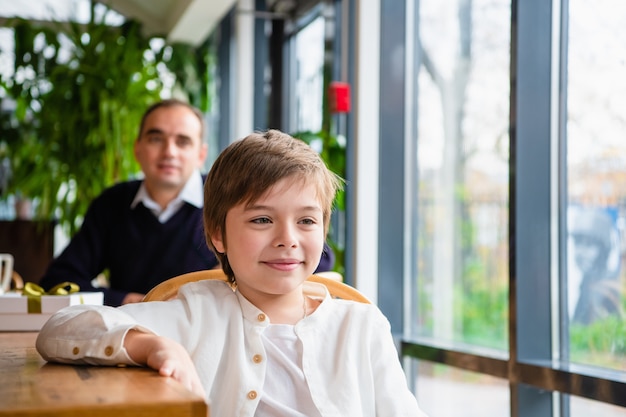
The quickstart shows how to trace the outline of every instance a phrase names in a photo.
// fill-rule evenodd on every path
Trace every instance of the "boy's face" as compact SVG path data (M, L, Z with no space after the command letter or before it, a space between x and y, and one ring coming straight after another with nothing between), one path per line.
M316 189L313 185L287 178L278 182L265 194L249 207L241 203L228 210L225 225L225 242L220 235L213 236L212 241L218 251L225 252L234 273L239 291L252 301L258 296L278 295L287 294L300 289L301 284L313 273L319 263L323 249L324 239L324 230L322 208L316 196Z

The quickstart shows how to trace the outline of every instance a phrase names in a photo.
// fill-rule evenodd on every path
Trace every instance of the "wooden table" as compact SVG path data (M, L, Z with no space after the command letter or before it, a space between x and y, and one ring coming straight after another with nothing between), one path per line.
M83 416L98 417L102 416L131 417L171 416L208 417L208 407L202 398L194 394L172 379L160 376L150 369L131 367L126 368L60 365L45 362L36 351L35 347L36 332L0 332L0 416Z

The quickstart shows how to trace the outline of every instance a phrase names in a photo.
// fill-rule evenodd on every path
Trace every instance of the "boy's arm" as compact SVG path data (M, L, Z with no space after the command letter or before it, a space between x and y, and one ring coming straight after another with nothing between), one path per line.
M36 347L41 356L48 361L73 364L112 365L146 365L158 371L162 375L172 377L197 394L204 396L204 392L192 361L187 352L180 344L171 339L157 335L136 323L132 317L119 309L105 306L96 306L78 305L65 308L57 312L48 320L39 333L36 343Z
M412 417L427 417L426 413L421 410L414 395L409 389L407 382L392 335L388 320L381 313L367 321L374 330L370 339L372 355L372 368L374 372L374 381L377 415L388 415Z
M139 364L144 364L153 369L157 370L160 375L171 377L183 384L188 389L204 397L205 393L194 365L186 350L178 343L165 337L132 329L126 335L124 342L124 346L130 358L135 362Z
M115 308L105 306L77 305L64 308L55 313L44 325L38 335L36 342L36 349L46 361L75 364L112 365L138 365L128 355L123 343L124 337L129 330L134 328L149 332L138 325L131 316Z

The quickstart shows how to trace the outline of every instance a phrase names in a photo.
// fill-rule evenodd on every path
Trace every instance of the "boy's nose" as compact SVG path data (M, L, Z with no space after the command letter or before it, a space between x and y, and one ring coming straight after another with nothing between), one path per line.
M289 226L280 227L275 240L275 245L278 247L293 247L297 246L297 240L293 228Z

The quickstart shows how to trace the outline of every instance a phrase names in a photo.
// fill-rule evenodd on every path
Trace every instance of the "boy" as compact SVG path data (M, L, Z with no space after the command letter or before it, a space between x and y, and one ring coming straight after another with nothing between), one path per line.
M262 134L256 133L230 145L215 161L205 183L204 228L207 243L216 254L227 276L236 286L235 292L226 282L207 280L181 286L177 299L165 302L147 302L114 308L98 306L77 306L64 309L52 317L39 334L37 348L44 358L51 361L108 365L125 364L146 365L179 381L208 400L214 416L423 416L414 397L408 389L386 319L374 305L331 299L325 286L305 281L317 267L328 229L333 200L342 181L329 171L316 153L304 143L275 129Z

